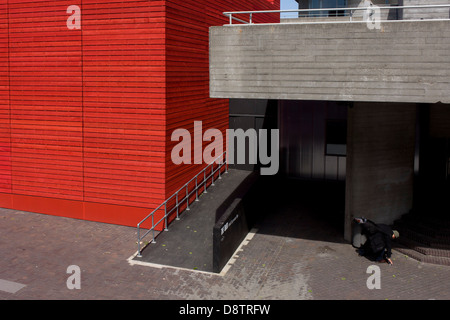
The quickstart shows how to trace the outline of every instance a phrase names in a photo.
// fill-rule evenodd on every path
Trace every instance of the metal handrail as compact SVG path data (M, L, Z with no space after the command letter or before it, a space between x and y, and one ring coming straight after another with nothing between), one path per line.
M311 12L330 11L339 10L346 11L350 11L350 20L353 15L353 11L370 9L371 5L366 7L351 7L329 8L305 9L272 10L250 11L243 11L223 12L223 15L229 17L229 24L232 25L234 20L238 21L245 24L253 24L253 14L266 13L280 13L299 12L297 13L306 12ZM450 8L450 4L438 4L434 5L420 5L398 6L373 6L372 8L376 8L381 10L386 9L411 9L434 8ZM249 21L246 21L232 16L239 14L249 14Z
M199 189L203 184L203 193L207 193L207 184L211 178L210 186L214 186L214 176L218 171L218 179L221 179L221 175L222 167L225 166L225 173L228 173L227 150L220 155L220 156L215 159L180 188L156 208L141 221L137 225L137 235L138 251L137 256L141 257L142 250L141 245L142 240L152 231L152 241L149 243L156 243L155 228L164 221L164 231L168 231L168 218L176 208L176 220L179 220L180 211L179 208L181 205L186 204L186 211L190 210L189 205L190 198L195 191L195 201L199 201ZM152 226L141 237L140 234L141 225L151 217ZM164 215L160 220L155 223L154 218L155 213L162 208L164 206ZM174 199L175 196L175 206L168 210L167 205L170 200ZM189 185L195 180L195 188L189 192ZM185 196L181 199L179 199L179 192L185 189ZM199 184L198 177L203 174L203 179ZM206 175L206 171L211 167L211 172ZM214 164L219 165L214 171Z

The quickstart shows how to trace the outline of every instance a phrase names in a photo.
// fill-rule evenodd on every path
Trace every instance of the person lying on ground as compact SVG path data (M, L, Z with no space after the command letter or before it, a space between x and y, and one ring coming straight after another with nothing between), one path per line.
M362 233L366 235L367 241L363 245L358 251L359 255L368 257L378 262L387 262L392 265L393 263L391 258L392 252L392 240L399 238L399 233L397 230L393 230L389 225L383 224L377 224L370 220L363 218L354 218L355 222L361 225L362 229Z

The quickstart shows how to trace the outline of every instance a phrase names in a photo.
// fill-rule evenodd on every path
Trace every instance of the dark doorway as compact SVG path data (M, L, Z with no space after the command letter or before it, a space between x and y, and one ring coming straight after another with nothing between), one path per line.
M229 110L229 129L232 130L242 129L245 133L249 130L255 130L258 139L259 130L264 129L269 130L278 128L278 102L275 100L261 100L239 99L230 99ZM249 139L247 139L245 150L245 163L239 163L236 152L233 156L233 161L230 167L234 169L254 171L261 167L258 156L256 161L250 161L249 156L250 152L249 148L255 147ZM270 139L268 142L269 155L270 153ZM255 143L259 143L257 139ZM258 144L258 150L260 147Z
M443 104L435 104L433 105L418 105L419 124L420 128L419 163L416 180L415 209L429 212L431 211L435 214L440 213L448 216L450 189L450 106Z

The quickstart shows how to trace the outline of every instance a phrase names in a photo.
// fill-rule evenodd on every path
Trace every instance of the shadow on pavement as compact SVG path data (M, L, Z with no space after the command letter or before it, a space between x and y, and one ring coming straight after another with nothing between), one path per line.
M344 238L345 182L322 182L287 179L276 177L261 176L259 180L251 192L248 208L252 215L255 226L260 233L297 238L342 243L347 243Z

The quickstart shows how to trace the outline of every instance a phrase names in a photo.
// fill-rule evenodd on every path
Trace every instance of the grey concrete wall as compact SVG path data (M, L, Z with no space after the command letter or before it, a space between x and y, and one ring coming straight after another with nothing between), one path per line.
M431 8L427 9L403 9L403 20L424 19L448 19L450 16L450 8ZM433 5L450 4L450 0L403 0L403 6L426 5Z
M354 217L363 216L379 223L391 224L402 215L408 212L413 207L413 193L416 105L412 104L356 103L348 111L347 171L346 196L346 209L345 238L351 241L351 222Z
M214 27L210 28L210 96L216 98L225 98L356 101L389 102L450 102L450 21L393 21L382 23L380 30L370 30L365 23L339 23L256 25Z

